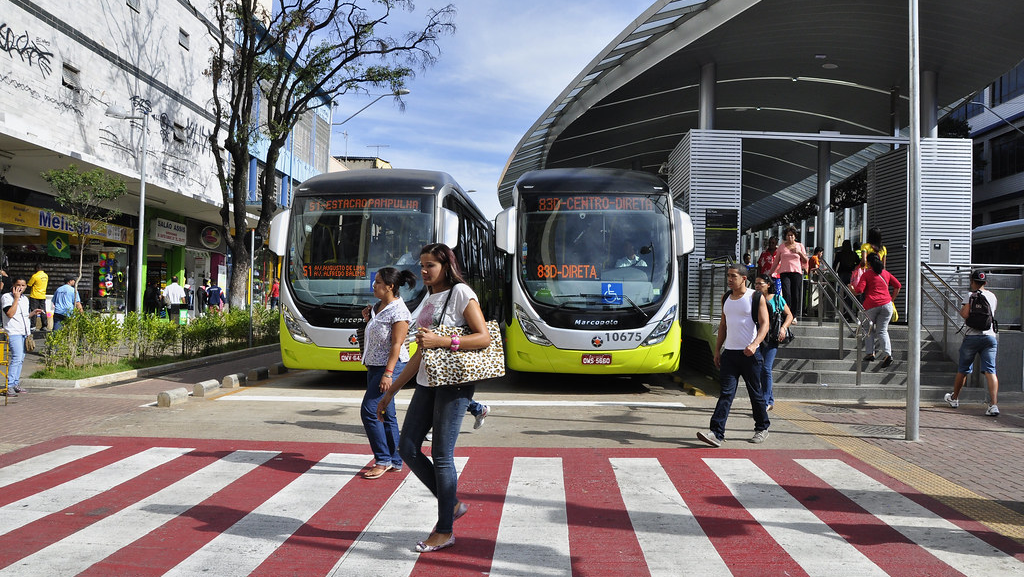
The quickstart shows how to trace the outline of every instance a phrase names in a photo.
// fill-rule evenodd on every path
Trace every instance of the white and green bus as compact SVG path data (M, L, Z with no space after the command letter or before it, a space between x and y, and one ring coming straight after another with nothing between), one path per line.
M674 207L668 186L654 174L624 170L583 168L538 170L523 174L513 189L513 205L499 214L494 224L498 249L511 256L506 277L506 360L510 369L525 372L597 374L671 373L679 367L681 340L680 272L679 257L694 250L693 226L689 215Z

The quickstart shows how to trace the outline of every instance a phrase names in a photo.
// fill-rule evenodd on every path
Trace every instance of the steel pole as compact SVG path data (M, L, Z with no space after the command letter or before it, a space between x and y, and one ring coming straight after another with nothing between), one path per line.
M921 130L921 90L919 22L919 0L909 0L910 78L910 134L908 154L908 218L907 222L908 238L908 271L905 283L907 287L908 329L908 370L905 438L909 441L919 441L921 321L921 223L920 218L921 196L921 154L920 150Z

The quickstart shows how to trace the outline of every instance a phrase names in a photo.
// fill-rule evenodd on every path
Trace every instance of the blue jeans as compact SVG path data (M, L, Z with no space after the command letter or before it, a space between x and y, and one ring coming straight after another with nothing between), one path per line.
M7 382L9 390L12 391L18 387L20 382L20 377L25 356L25 347L26 335L9 335L8 336L11 353L10 365L9 365Z
M387 407L383 420L378 420L376 413L379 400L385 395L380 389L380 383L386 366L367 366L367 388L363 399L360 416L375 458L375 464L385 466L390 465L396 469L402 469L402 460L398 451L399 441L399 429L397 421L395 404L393 400ZM393 373L394 378L398 377L406 363L398 362L395 367Z
M770 346L764 342L760 346L760 350L762 357L762 366L760 376L762 390L766 405L774 405L773 386L773 366L778 350L777 346Z
M725 439L725 425L737 390L738 380L742 375L751 402L756 431L768 430L770 423L760 382L760 375L762 368L762 357L759 349L750 357L746 356L742 350L726 350L721 353L720 379L721 393L710 423L710 430L720 440Z
M454 450L464 417L475 390L475 385L429 387L417 385L406 414L399 445L399 451L406 464L438 500L438 520L435 531L443 534L452 532L458 477L454 461ZM432 427L433 431L430 459L422 451L422 444L427 433Z
M996 374L996 355L998 346L996 337L989 335L966 335L963 340L959 352L958 373L969 374L973 372L975 356L980 354L980 373Z

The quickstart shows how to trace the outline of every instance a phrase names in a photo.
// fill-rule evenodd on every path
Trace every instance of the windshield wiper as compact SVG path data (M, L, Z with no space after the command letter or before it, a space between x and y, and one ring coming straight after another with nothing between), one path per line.
M639 312L644 315L645 319L649 319L651 315L649 315L631 299L624 294L622 295L614 295L620 297L626 301L631 306ZM595 298L599 299L603 302L607 297L603 294L581 294L580 296Z

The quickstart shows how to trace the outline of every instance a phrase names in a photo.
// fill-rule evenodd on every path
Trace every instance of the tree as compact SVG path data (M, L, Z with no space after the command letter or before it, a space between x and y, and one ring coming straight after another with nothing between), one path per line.
M454 31L454 6L429 10L422 30L408 32L399 40L383 32L393 11L413 11L412 0L368 0L369 8L363 8L357 0L274 0L275 12L266 11L266 0L214 0L213 7L217 30L213 31L216 44L207 73L212 80L214 124L209 140L217 162L217 174L224 202L220 213L233 260L228 292L233 306L244 305L249 268L250 248L245 242L247 185L251 148L262 138L268 145L263 173L257 184L260 208L256 230L265 236L270 220L280 207L275 189L275 167L290 133L304 114L345 93L367 91L368 87L398 91L414 74L413 66L426 67L434 63L439 53L437 39ZM257 117L253 117L257 102L266 109Z
M98 233L93 227L108 224L120 215L120 211L102 207L103 204L115 201L127 192L126 184L119 176L111 174L99 168L82 173L76 165L72 164L65 169L54 169L40 174L50 185L55 194L57 202L68 214L68 225L76 232L79 242L79 268L76 286L83 276L84 250L87 236ZM137 245L141 247L141 239L136 239Z

